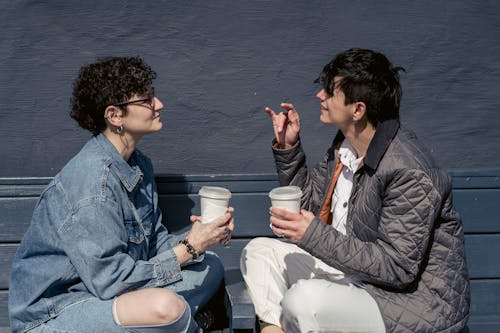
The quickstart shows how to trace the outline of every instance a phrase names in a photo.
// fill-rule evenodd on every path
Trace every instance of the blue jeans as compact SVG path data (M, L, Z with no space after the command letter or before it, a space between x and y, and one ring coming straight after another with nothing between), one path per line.
M94 298L69 306L56 317L32 329L30 333L102 333L122 333L126 332L137 333L173 333L196 332L197 325L193 318L197 310L205 305L218 289L223 279L224 269L218 257L213 253L207 252L203 261L183 268L182 273L183 279L173 284L165 286L185 299L189 306L181 317L175 321L167 325L140 327L125 327L115 323L112 312L113 299L109 300L101 300Z

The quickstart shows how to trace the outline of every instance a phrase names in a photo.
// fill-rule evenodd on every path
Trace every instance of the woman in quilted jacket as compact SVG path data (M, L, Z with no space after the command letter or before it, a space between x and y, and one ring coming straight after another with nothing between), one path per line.
M299 134L300 127L299 114L291 103L282 103L283 112L278 113L266 107L274 128L273 152L281 185L298 185L302 191L302 210L297 214L274 207L270 207L272 231L287 242L274 238L256 238L247 245L241 256L241 268L261 324L263 332L460 332L468 319L470 295L465 259L462 223L453 206L450 177L436 166L429 153L412 132L399 124L399 109L402 92L399 81L399 67L394 67L382 53L364 49L351 49L337 55L324 67L320 80L322 88L317 94L321 107L320 121L339 130L323 160L313 169L307 168Z

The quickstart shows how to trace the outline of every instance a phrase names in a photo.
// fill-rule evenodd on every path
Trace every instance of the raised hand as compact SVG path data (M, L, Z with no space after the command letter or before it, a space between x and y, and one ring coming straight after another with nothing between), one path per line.
M300 118L298 113L294 108L293 104L289 103L281 103L280 107L286 111L283 111L278 114L277 115L275 111L268 107L265 108L265 112L269 115L272 120L275 136L280 149L288 149L295 145L298 139L300 128Z

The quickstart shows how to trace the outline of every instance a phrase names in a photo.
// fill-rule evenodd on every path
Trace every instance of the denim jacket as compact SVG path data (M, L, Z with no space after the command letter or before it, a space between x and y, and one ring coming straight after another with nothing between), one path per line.
M24 332L58 315L64 308L93 297L104 300L111 299L125 292L146 287L159 287L181 280L181 268L172 247L185 235L170 235L161 222L161 212L158 206L158 197L152 165L148 158L136 150L127 164L104 134L92 138L72 160L54 178L41 195L34 211L31 224L20 245L13 262L9 295L9 313L13 332Z

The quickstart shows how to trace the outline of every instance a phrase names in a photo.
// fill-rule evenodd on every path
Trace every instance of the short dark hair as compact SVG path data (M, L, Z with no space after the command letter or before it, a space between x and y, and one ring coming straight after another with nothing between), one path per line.
M73 92L71 100L72 109L70 114L72 118L76 120L81 127L90 131L96 136L106 128L104 117L104 112L107 106L126 101L136 94L145 94L151 86L152 82L156 77L156 73L139 57L107 57L98 59L97 62L83 66L80 70L78 76L73 85Z
M368 121L375 126L380 122L390 119L395 119L399 120L399 111L402 92L398 72L405 69L401 67L394 67L385 55L381 53L365 49L353 48L336 55L331 62L324 66L322 73L319 79L327 94L333 96L335 88L339 88L344 93L346 105L357 102L364 102L366 106ZM340 77L340 81L335 85L334 77Z

